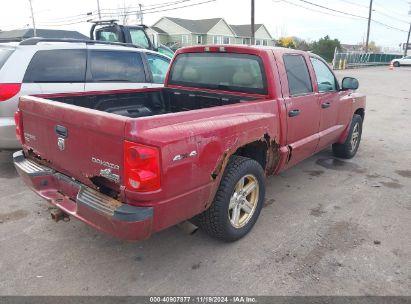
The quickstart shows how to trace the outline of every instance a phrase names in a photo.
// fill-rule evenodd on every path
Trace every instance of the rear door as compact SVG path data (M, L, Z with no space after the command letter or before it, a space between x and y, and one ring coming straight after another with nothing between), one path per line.
M46 49L38 50L33 56L28 66L23 79L23 84L27 86L38 86L42 93L54 93L77 92L83 92L84 90L86 70L86 50L84 46L79 45L76 49ZM38 93L33 91L31 94Z
M318 95L320 110L320 121L319 134L320 140L317 148L318 152L333 143L335 143L339 136L343 132L344 125L338 123L338 117L340 106L340 95L338 89L338 83L336 78L326 63L319 59L314 57L309 57L314 70L317 84L316 88Z
M88 49L88 60L87 81L85 87L85 91L100 91L111 90L134 89L147 88L151 87L150 81L148 75L147 68L140 53L141 52L117 50L97 49Z
M292 148L290 161L287 166L289 167L308 157L314 153L319 140L318 130L319 130L320 113L318 105L318 100L315 94L307 63L307 58L301 54L293 54L283 54L283 61L288 85L288 96L285 96L285 101L287 112L287 144Z

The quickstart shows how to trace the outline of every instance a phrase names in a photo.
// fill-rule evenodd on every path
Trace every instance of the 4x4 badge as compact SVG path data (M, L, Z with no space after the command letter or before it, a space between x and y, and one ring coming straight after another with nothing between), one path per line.
M58 146L61 152L62 151L65 149L65 140L66 139L59 137L57 143Z

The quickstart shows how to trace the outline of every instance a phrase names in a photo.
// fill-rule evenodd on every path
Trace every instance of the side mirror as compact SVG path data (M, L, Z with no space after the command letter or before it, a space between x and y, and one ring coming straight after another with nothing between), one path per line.
M357 79L355 78L349 77L345 77L344 79L343 77L341 89L344 90L357 90L359 86L359 83Z

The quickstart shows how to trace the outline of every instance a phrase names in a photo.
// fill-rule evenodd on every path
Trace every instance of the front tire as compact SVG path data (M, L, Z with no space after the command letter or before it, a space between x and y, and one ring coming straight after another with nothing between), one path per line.
M336 157L348 159L353 158L357 152L360 144L362 132L362 128L363 122L361 115L354 114L351 124L349 133L346 140L343 144L332 144L333 153Z
M393 62L393 66L396 67L400 67L400 63L398 61L394 61L396 62Z
M265 194L265 177L264 172L260 164L254 160L239 156L234 155L231 158L223 175L220 185L213 202L209 209L194 218L194 222L209 235L217 239L229 242L235 241L245 236L252 228L256 222L261 211Z

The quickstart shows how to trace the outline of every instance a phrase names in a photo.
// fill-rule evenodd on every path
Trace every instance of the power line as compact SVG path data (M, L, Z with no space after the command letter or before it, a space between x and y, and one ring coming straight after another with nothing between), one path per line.
M164 9L160 10L151 11L143 10L142 12L145 14L149 14L161 12L175 10L183 8L195 6L204 4L217 1L218 0L207 0L209 1L205 1L197 3L190 4L173 8ZM135 14L136 12L137 11L132 11L124 14L118 14L118 16L122 16Z
M204 1L202 2L185 5L172 8L157 10L151 11L153 10L142 10L143 13L148 14L161 12L175 10L188 7L196 6L208 3L218 1L216 0L207 0L209 1ZM46 22L45 23L41 23L41 25L46 26L63 26L76 24L83 23L87 21L86 18L85 19L71 22L51 24ZM123 17L124 16L134 15L137 11L129 11L131 12L123 13L115 14L115 15ZM106 17L114 14L102 13L102 17ZM193 1L191 0L184 0L187 1Z
M363 16L357 15L334 9L320 5L306 0L299 0L297 1L303 2L309 4L313 6L319 7L323 9L335 12L349 16L368 20L368 18ZM387 27L388 28L396 30L403 32L407 32L405 30L391 26L382 22L372 19L370 20L373 21L373 22Z

